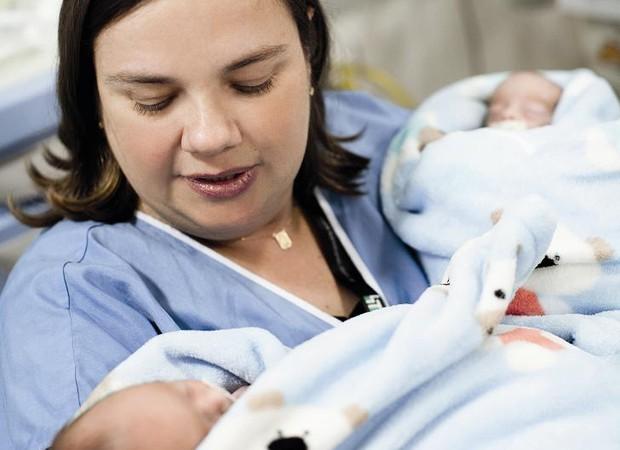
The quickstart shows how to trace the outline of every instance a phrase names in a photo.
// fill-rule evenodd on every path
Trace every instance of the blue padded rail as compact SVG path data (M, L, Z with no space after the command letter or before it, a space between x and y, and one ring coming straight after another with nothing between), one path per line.
M55 95L55 73L52 69L35 75L28 79L8 86L0 87L0 163L19 154L42 139L54 134L58 124L58 113Z

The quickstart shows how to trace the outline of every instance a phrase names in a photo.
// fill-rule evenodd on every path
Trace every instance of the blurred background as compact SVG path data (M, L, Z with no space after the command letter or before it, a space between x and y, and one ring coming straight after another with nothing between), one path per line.
M334 81L345 85L355 77L380 85L391 94L402 96L402 103L416 103L437 89L459 79L476 74L517 69L573 69L579 67L591 67L608 79L620 91L620 0L328 0L324 2L333 22L335 38L334 49L335 56ZM361 80L360 85L368 85Z
M330 81L336 88L368 90L405 106L413 107L431 93L449 83L475 74L518 69L571 69L588 66L607 79L620 92L620 0L323 0L333 26L334 42L334 61ZM25 159L37 159L43 144L62 150L54 136L58 118L54 98L54 75L56 60L56 27L60 0L0 0L0 284L16 258L37 232L20 226L11 217L4 205L9 192L21 202L36 207L38 197L24 174Z

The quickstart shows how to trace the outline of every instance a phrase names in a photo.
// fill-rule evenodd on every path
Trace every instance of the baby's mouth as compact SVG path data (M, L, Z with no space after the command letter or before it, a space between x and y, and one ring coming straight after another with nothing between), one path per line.
M525 121L519 120L504 120L502 121L497 121L489 123L489 128L493 128L498 129L509 131L521 131L526 130L530 127L528 125Z

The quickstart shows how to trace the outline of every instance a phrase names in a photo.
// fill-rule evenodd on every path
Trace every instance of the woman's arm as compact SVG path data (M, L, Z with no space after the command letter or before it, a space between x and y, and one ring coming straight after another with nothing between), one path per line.
M93 388L107 372L147 340L157 334L145 311L133 306L131 298L137 295L150 295L134 272L118 261L107 260L96 266L77 259L63 262L46 260L45 253L38 246L16 266L0 298L0 420L7 433L0 434L0 449L45 448L56 432L75 412Z

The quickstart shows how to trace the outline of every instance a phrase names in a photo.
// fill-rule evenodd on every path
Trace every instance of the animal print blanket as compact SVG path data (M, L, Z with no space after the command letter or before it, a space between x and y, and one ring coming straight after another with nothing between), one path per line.
M496 226L483 235L465 243L453 257L442 283L429 288L414 304L386 308L353 318L289 351L265 330L249 329L176 332L156 337L113 371L95 392L99 398L129 385L157 379L201 379L232 391L244 382L252 384L199 446L199 450L358 449L572 449L595 448L599 450L617 449L620 442L620 365L593 355L553 335L534 328L499 325L516 290L529 278L548 248L556 225L543 202L530 198L506 208Z

